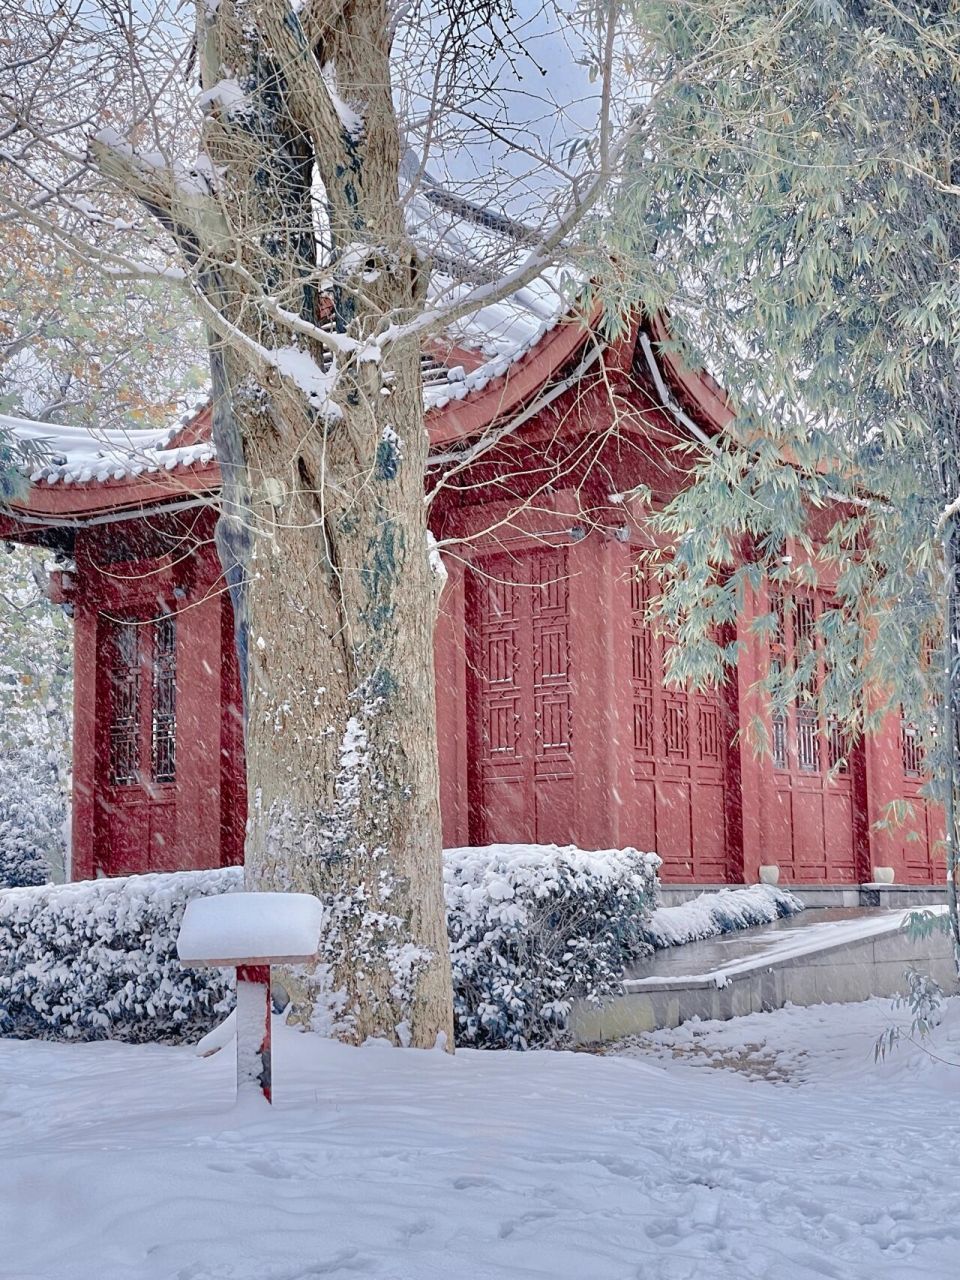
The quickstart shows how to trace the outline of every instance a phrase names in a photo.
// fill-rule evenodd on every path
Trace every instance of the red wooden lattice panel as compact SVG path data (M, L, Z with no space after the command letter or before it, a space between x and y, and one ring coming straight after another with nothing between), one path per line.
M471 684L473 747L471 751L472 839L482 843L522 841L536 842L569 841L573 819L573 775L569 587L565 549L548 549L483 558L471 580L468 598L468 625L474 658Z
M898 843L899 851L910 882L942 883L946 873L942 809L923 794L922 789L927 780L923 747L918 729L901 715L899 729L901 771L900 797L909 807L901 823L890 831Z
M630 582L631 686L633 710L634 844L655 851L664 859L663 876L666 881L723 882L736 874L730 863L725 802L727 749L722 700L718 690L695 694L666 682L668 642L653 629L647 612L657 586L648 568L639 559L634 564Z
M796 697L789 707L777 707L772 714L772 762L775 781L774 808L768 819L765 832L766 858L779 865L782 879L804 883L854 882L857 878L854 809L855 800L851 774L852 749L839 723L822 720L817 697L825 674L821 640L817 633L817 620L828 603L822 594L813 592L783 592L778 590L771 592L771 611L776 619L769 658L773 672L801 670L802 680Z
M166 866L175 831L176 721L176 621L171 615L150 620L102 620L100 629L109 691L109 756L106 772L107 789L98 793L98 841L108 853L112 875Z

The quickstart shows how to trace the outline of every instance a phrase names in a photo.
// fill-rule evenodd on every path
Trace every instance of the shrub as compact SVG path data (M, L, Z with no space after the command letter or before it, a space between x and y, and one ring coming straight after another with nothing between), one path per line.
M456 1042L491 1048L524 1048L561 1040L572 998L579 997L595 1001L620 993L625 965L653 951L643 935L643 922L655 900L658 857L631 849L587 852L572 846L497 845L447 850L443 863L453 975Z
M11 1037L85 1040L111 1038L132 1041L180 1041L196 1037L211 1029L233 1007L232 970L184 970L174 949L183 911L190 897L223 892L241 886L240 868L219 870L156 874L9 890L0 893L0 1033Z
M57 784L56 772L36 746L25 746L16 751L0 750L0 887L35 886L49 881L51 859L62 864L66 815L64 795Z
M524 1048L560 1040L571 998L598 1000L620 992L624 965L652 951L642 927L655 898L657 857L630 849L589 853L573 847L500 845L446 851L444 871L453 974L457 1042L488 1048ZM228 1012L234 1002L232 970L184 970L176 956L176 939L185 904L193 896L239 889L243 871L232 869L143 875L0 892L0 1035L35 1038L182 1041L200 1037Z

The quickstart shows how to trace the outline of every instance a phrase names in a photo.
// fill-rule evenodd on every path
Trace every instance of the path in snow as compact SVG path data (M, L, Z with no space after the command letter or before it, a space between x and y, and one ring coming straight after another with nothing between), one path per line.
M960 1274L960 1135L955 1108L960 1069L939 1064L909 1045L875 1068L872 1044L892 1017L889 1002L793 1009L651 1036L628 1055L403 1052L376 1045L357 1050L277 1028L277 1108L232 1108L232 1054L197 1060L188 1049L0 1042L0 1272L5 1280L350 1280L669 1280L946 1279ZM675 1046L698 1036L704 1062L751 1042L781 1065L794 1088L726 1070L703 1070ZM955 1000L935 1043L937 1051L960 1062L960 1011Z

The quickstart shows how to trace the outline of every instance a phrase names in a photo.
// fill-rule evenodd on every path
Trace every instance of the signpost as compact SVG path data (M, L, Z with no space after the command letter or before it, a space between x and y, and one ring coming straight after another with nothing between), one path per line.
M181 963L188 967L235 967L237 972L237 1097L254 1090L272 1103L271 1002L271 965L276 964L303 964L315 961L323 914L322 902L311 894L238 892L193 899L187 904L176 945Z

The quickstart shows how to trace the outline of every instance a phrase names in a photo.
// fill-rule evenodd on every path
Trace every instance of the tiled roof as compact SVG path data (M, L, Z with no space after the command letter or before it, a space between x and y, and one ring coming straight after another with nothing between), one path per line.
M203 431L190 430L203 408L198 406L178 423L162 430L101 429L45 423L0 415L0 426L17 440L42 444L44 458L23 468L34 485L92 486L208 464L216 460L207 422ZM486 306L455 324L443 341L425 351L422 360L425 410L429 413L469 398L504 376L554 328L569 310L558 274L548 274L500 302Z
M17 440L39 444L43 459L24 468L34 485L84 485L131 478L148 473L171 472L179 468L212 461L215 455L212 442L176 443L193 417L192 413L184 421L163 430L141 431L119 429L103 430L39 422L0 415L0 426Z

